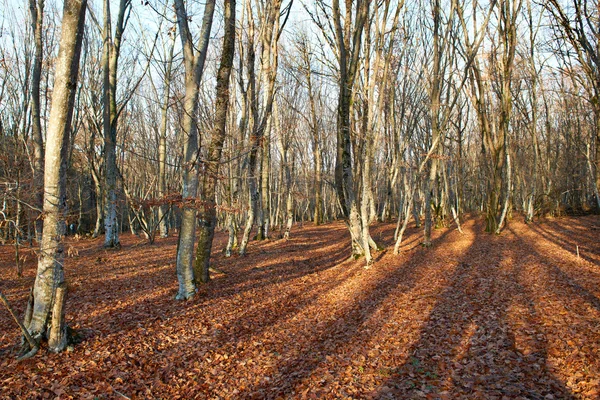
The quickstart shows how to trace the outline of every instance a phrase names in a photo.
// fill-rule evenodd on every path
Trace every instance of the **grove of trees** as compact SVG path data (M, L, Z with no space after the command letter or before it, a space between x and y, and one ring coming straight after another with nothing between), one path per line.
M102 237L104 246L121 252L119 234L128 230L152 242L177 234L176 277L179 283L177 299L191 299L200 285L209 284L215 229L229 232L225 256L252 256L252 241L293 237L295 224L320 224L342 219L348 227L348 257L364 258L366 267L377 268L374 254L382 250L368 229L376 221L396 221L394 254L401 252L403 233L411 221L424 229L424 247L432 244L431 233L437 226L457 226L466 213L480 213L490 234L499 234L516 217L529 222L545 216L600 212L600 2L596 0L418 0L344 0L172 0L1 0L0 27L0 243L14 245L16 273L21 274L20 245L39 247L38 271L23 323L34 341L23 346L22 357L33 355L43 339L54 352L67 347L68 331L64 321L65 284L63 235Z

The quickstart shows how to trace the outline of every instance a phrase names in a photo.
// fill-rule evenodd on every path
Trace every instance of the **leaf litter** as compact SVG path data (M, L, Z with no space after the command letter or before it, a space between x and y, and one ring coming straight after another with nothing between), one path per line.
M248 256L226 258L219 250L225 245L226 233L217 233L212 263L221 271L189 302L174 301L177 288L174 265L176 238L159 239L154 245L146 245L139 237L123 235L121 251L102 250L100 239L66 240L76 251L64 261L70 290L66 318L83 340L71 350L57 355L42 350L35 358L19 363L14 359L20 335L6 310L0 311L0 398L205 399L315 399L387 399L410 398L437 399L600 399L600 235L596 232L600 219L596 216L573 218L550 219L527 225L514 219L500 237L484 233L480 219L466 220L464 236L452 228L436 229L432 248L421 248L422 230L409 229L400 256L391 253L394 224L374 224L371 235L388 249L376 254L376 265L364 270L362 260L349 260L349 237L343 223L297 227L290 240L252 241ZM16 277L11 246L0 247L1 289L21 315L35 275L35 253L29 248L23 279Z

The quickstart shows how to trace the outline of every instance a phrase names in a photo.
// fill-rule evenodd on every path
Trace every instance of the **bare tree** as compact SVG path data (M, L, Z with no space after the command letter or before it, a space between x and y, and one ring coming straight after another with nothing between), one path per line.
M597 101L600 97L600 26L599 22L600 12L600 2L596 0L569 0L566 5L556 0L550 0L543 3L551 15L552 19L560 33L560 38L572 48L583 71L585 79L585 87L588 99L593 108L594 116L595 132L592 139L595 143L595 194L598 209L600 209L600 197L599 193L600 183L600 101ZM569 56L569 52L558 52L563 58Z
M322 172L323 174L323 166L320 131L319 115L317 111L317 102L315 90L313 86L312 57L312 50L309 42L307 38L303 37L297 46L303 64L302 69L304 72L308 94L310 110L310 128L312 135L312 145L314 164L314 185L315 207L313 221L316 226L323 222L323 201L322 197L323 181Z
M163 102L161 108L161 119L159 131L159 147L158 151L159 157L159 175L158 179L159 189L159 195L163 200L167 193L167 177L166 173L167 143L167 136L169 113L169 107L171 90L172 76L172 70L174 54L175 37L174 35L169 45L164 72L164 79ZM166 217L168 210L168 205L162 204L159 208L158 214L160 230L160 235L163 239L168 236L168 222Z
M202 178L202 206L199 213L200 227L194 272L197 281L208 282L211 251L215 228L217 223L216 202L216 190L223 146L226 138L227 115L229 106L229 91L230 77L233 64L235 45L235 14L236 0L226 0L224 11L224 34L220 65L217 75L217 80L214 127L211 136L211 141L208 147L206 159L203 164L204 168Z
M44 226L36 278L33 288L33 295L25 316L24 325L38 344L43 339L47 339L49 347L52 351L62 351L67 345L68 336L64 316L64 304L66 297L66 285L63 268L63 248L62 243L63 211L66 205L66 153L72 116L79 65L79 61L87 1L83 0L66 0L64 4L62 28L59 53L56 66L55 79L45 153L44 186ZM31 356L37 351L37 347L31 349L28 343L22 351L22 357Z
M103 38L104 42L103 57L103 111L103 124L105 167L105 199L104 204L105 208L104 215L105 234L104 247L120 247L119 234L119 227L117 219L117 176L118 178L116 151L117 125L120 112L117 108L117 71L123 34L126 27L131 6L131 0L120 0L114 36L112 34L110 0L104 0L104 15Z
M175 6L179 31L183 49L185 72L185 87L184 110L182 125L183 135L183 149L184 157L183 161L182 216L177 253L177 275L179 283L179 289L176 298L182 300L191 298L195 293L195 280L201 277L194 277L193 263L196 225L196 199L198 184L198 125L197 118L199 103L199 88L205 63L215 7L215 0L209 0L205 5L201 31L198 46L194 45L192 34L189 28L187 11L183 0L175 0Z
M33 144L33 179L34 207L41 211L43 200L43 182L44 148L41 119L40 87L42 76L43 50L43 30L44 0L29 0L29 6L31 18L31 23L34 36L35 51L34 55L31 82L31 112ZM43 223L38 213L35 217L35 228L36 240L41 241L42 227Z
M368 231L368 226L363 226L361 218L359 205L355 189L352 158L351 127L351 109L352 89L357 75L360 59L363 33L367 20L370 2L363 0L356 0L356 17L353 19L353 2L347 1L344 19L343 23L339 0L334 0L332 9L335 34L335 43L339 67L339 90L337 112L337 152L335 172L335 184L344 216L350 232L352 243L352 257L366 256L367 266L372 262L369 245L364 239L363 229Z
M282 0L276 0L261 7L263 14L259 16L260 24L260 42L261 46L260 61L260 74L262 78L263 92L262 113L260 112L255 69L255 25L251 2L246 1L246 12L249 26L248 39L247 61L246 65L248 78L248 100L250 104L251 136L251 147L248 164L248 179L249 201L248 215L239 250L240 255L245 255L251 231L258 213L260 212L262 217L258 224L259 228L257 239L265 238L265 227L268 223L268 212L264 211L260 203L261 198L267 203L267 193L259 191L258 178L256 171L258 163L258 151L262 148L262 168L267 167L268 158L270 154L268 139L264 139L264 135L268 130L273 107L278 61L278 42L287 18L280 24ZM268 175L261 174L263 188L268 191ZM286 10L289 16L290 4Z

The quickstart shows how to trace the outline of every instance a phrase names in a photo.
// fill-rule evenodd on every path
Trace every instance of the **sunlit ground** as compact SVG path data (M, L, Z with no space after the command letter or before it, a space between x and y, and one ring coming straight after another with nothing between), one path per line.
M73 351L56 355L41 351L35 358L18 364L14 359L20 333L6 310L0 309L0 397L121 398L357 398L458 398L597 399L600 395L600 222L599 216L548 220L528 226L515 219L501 236L485 234L480 220L467 220L463 236L452 227L435 230L433 248L420 247L422 231L411 227L405 237L402 255L392 255L394 224L376 224L371 231L374 239L389 249L376 254L376 265L364 270L362 260L349 260L349 236L343 224L294 226L291 241L277 240L250 243L248 257L223 258L224 232L217 235L213 265L222 271L189 302L174 301L177 286L174 262L176 238L160 239L152 246L135 236L124 235L122 251L102 250L100 240L68 241L79 253L65 261L70 290L66 318L84 339ZM25 278L16 278L12 246L0 247L1 289L21 314L35 273L35 254L31 254L25 264Z

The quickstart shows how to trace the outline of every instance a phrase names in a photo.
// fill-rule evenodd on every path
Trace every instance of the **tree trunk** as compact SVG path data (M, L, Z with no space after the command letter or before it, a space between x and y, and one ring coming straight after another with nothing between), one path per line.
M199 89L210 36L215 6L215 1L211 0L206 3L204 13L201 31L199 51L196 56L188 23L188 17L183 0L175 0L175 6L184 55L185 73L185 87L184 110L182 129L184 136L184 145L183 151L184 157L182 169L182 200L181 223L178 240L176 265L179 288L176 299L183 300L191 298L196 292L193 263L196 226L196 199L198 183L198 132L197 121Z
M313 220L315 225L320 225L323 221L323 210L322 187L322 166L321 141L319 133L319 123L317 114L316 101L313 89L310 56L306 41L302 43L301 51L304 63L305 75L307 83L307 89L309 98L310 112L310 127L312 135L312 147L314 163L314 189L315 207Z
M431 246L431 233L433 224L432 207L434 186L435 184L437 173L437 159L432 159L428 162L430 162L429 173L426 179L425 186L425 210L424 233L424 240L423 245L427 247Z
M257 240L264 240L268 239L270 200L270 181L269 177L270 163L270 137L272 121L271 118L267 123L266 131L263 137L262 143L261 160L260 204L259 222L258 225Z
M93 238L97 238L100 235L102 227L102 222L104 219L104 211L103 202L104 196L103 192L100 178L93 168L93 165L91 171L95 189L96 197L96 218L95 227L92 236Z
M600 213L600 148L600 105L597 100L594 104L595 118L595 157L595 178L593 176L594 192L596 199L597 213Z
M259 211L261 193L258 189L258 177L256 173L256 168L258 159L257 155L259 147L263 145L264 135L267 130L273 107L278 61L278 42L280 30L279 23L282 0L275 0L270 5L263 22L261 40L261 71L263 75L263 114L259 117L258 106L258 96L256 88L256 79L254 69L255 58L254 39L254 23L252 13L248 11L249 27L249 36L247 65L249 84L248 96L250 97L252 127L251 140L252 146L250 151L248 168L249 206L246 224L239 250L239 255L245 255L252 227ZM252 9L248 1L248 10Z
M65 279L63 268L62 220L64 216L63 211L66 205L66 175L62 166L66 161L66 154L77 80L87 0L66 0L64 6L59 53L56 65L55 80L47 136L47 143L45 151L44 188L44 224L36 278L34 283L32 312L30 320L26 327L38 343L44 338L50 339L50 351L62 351L66 345L64 338L65 327L63 305Z
M40 211L43 206L44 192L43 188L44 182L44 147L41 122L40 87L42 71L43 53L43 24L44 0L29 0L29 5L31 17L31 24L34 35L35 48L31 81L31 111L33 146L33 194L34 198L33 205ZM43 222L40 215L39 211L33 210L36 240L39 244L41 240Z
M200 229L194 272L196 279L196 283L209 281L209 271L210 259L215 227L217 222L216 207L216 189L223 146L226 136L226 127L229 102L229 92L230 76L233 62L235 47L235 0L226 0L224 13L225 27L221 60L217 76L214 129L208 151L208 157L206 161L202 188L203 206L199 213Z
M168 116L172 68L175 40L173 39L169 48L169 53L165 73L164 83L163 102L161 110L161 122L159 135L159 195L162 203L166 200L163 198L167 195L166 172L167 135L168 121ZM168 235L168 222L166 216L170 206L164 204L160 204L158 212L160 237L165 239Z
M117 83L117 72L121 41L126 24L125 13L131 5L130 0L120 0L114 39L111 32L111 16L109 0L105 0L104 7L104 40L103 65L103 104L104 108L103 119L105 166L105 199L104 203L105 209L104 221L105 231L104 247L111 248L120 248L117 202L117 179L118 173L117 169L116 146L118 115L116 99Z

